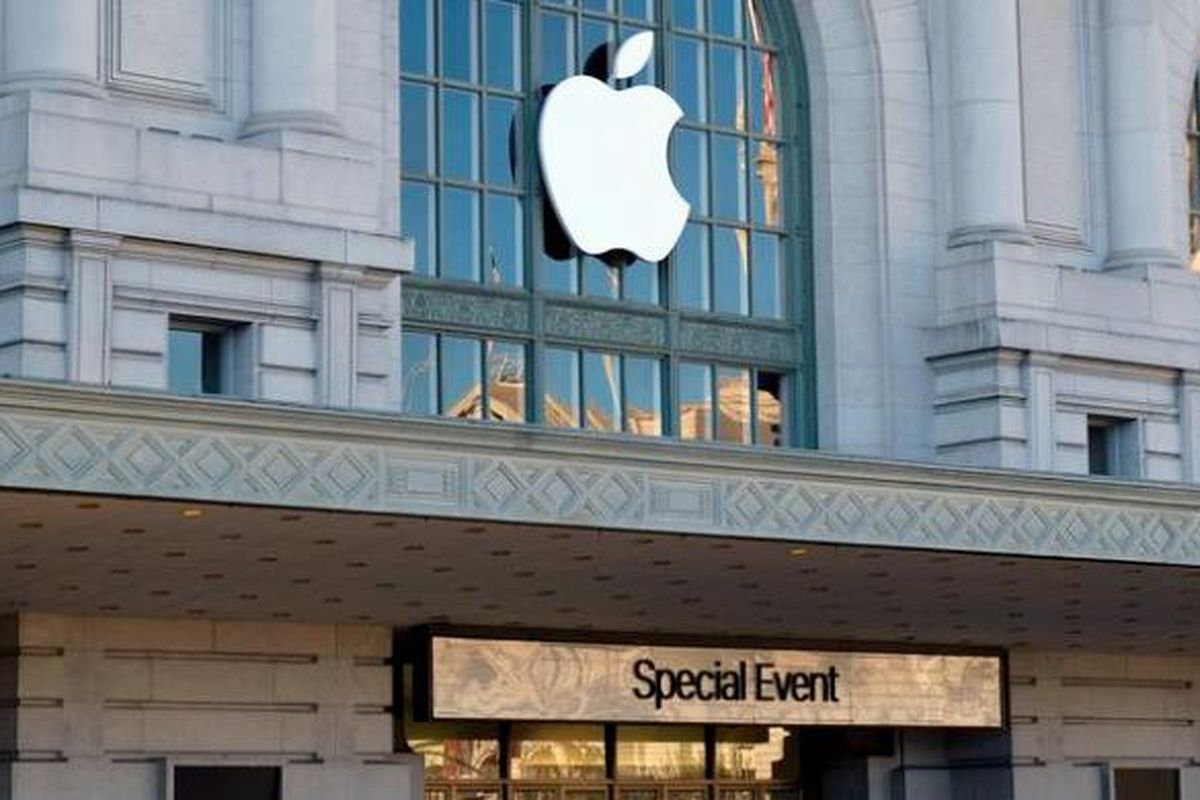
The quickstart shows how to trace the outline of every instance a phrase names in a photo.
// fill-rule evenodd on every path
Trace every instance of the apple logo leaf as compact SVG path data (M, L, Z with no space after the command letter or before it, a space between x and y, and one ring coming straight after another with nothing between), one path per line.
M654 43L654 33L650 31L645 31L632 36L621 45L614 59L613 78L618 79L629 79L645 68L653 51Z

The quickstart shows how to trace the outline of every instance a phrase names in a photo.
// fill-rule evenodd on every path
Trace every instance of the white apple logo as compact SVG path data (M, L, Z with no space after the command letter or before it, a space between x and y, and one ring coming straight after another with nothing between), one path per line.
M670 132L684 113L674 99L655 87L639 86L617 91L593 77L578 74L558 84L546 97L540 119L539 148L543 177L552 203L567 234L578 249L593 256L622 249L648 262L658 262L673 249L686 223L690 207L677 190L669 172L667 150ZM642 32L623 43L614 60L613 77L624 80L638 73L647 64L654 47L654 33Z

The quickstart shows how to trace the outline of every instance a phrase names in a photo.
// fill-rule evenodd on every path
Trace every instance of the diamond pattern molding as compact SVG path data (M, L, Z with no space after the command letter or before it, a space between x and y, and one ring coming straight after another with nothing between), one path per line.
M1193 487L1127 483L851 459L812 453L778 453L588 436L579 434L214 401L120 394L66 386L0 381L0 487L537 523L976 552L1200 565L1200 492Z

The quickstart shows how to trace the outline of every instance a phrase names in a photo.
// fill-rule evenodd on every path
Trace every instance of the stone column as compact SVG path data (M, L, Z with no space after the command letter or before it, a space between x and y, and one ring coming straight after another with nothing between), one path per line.
M1107 166L1109 254L1106 265L1111 267L1156 263L1181 264L1172 235L1177 225L1172 180L1172 157L1176 138L1182 138L1184 128L1171 125L1166 88L1170 84L1165 58L1167 43L1163 40L1157 18L1158 3L1145 0L1105 0L1102 5L1105 91L1104 103L1107 140Z
M337 115L337 6L335 0L253 0L251 47L251 114L244 127L244 135L283 130L296 130L336 135L341 131Z
M347 408L354 406L356 397L358 338L358 284L363 276L363 269L346 265L323 263L317 267L318 367L318 401L327 406Z
M1030 242L1026 227L1019 61L1019 39L1016 0L954 0L948 4L949 21L952 146L953 150L953 196L950 246L988 241Z
M97 96L102 94L99 82L99 3L93 0L3 0L2 11L4 16L3 51L3 77L0 81L0 94L32 88Z
M112 279L111 256L121 242L119 237L90 231L72 230L69 239L70 254L67 278L67 380L85 383L107 384L110 376L110 354L112 303Z
M1052 354L1030 352L1025 361L1026 424L1026 442L1030 470L1053 471L1057 444L1055 430L1055 395L1054 380L1058 357Z

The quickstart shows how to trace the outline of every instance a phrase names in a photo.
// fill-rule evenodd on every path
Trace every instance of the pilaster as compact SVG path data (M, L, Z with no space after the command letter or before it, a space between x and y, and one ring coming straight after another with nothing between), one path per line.
M1027 413L1026 434L1029 468L1041 471L1053 471L1055 467L1056 436L1055 429L1055 374L1059 359L1057 355L1042 353L1030 352L1025 361L1026 408Z
M1179 412L1181 439L1182 476L1184 481L1192 483L1200 482L1200 371L1187 370L1180 373L1179 384Z
M121 242L120 237L91 231L71 230L69 237L69 262L67 278L67 378L72 381L107 385L110 377L110 349L112 306L112 279L111 256Z
M317 288L318 346L318 403L331 407L349 408L355 406L358 356L358 319L359 283L364 273L364 269L342 264L320 263L316 271Z

